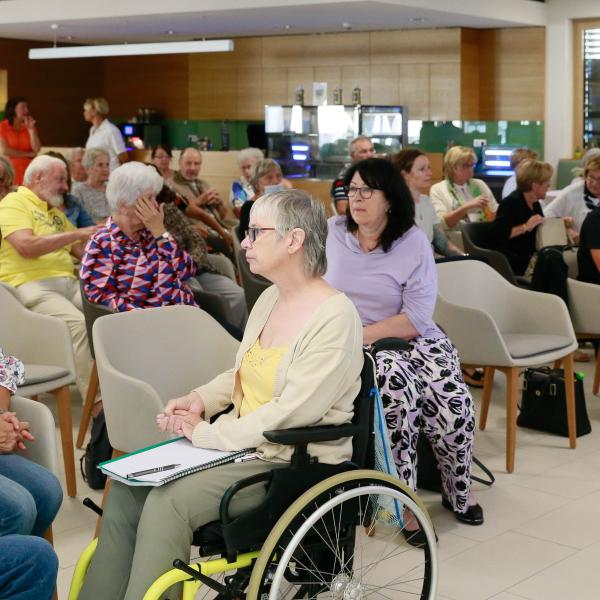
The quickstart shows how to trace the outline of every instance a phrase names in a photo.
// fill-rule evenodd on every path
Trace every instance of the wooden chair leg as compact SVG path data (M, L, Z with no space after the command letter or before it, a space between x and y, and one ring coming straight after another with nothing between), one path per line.
M506 429L506 466L507 472L512 473L514 470L515 457L516 437L517 401L518 396L519 368L513 367L506 370L507 383L506 410L507 408L506 416L507 420Z
M576 448L576 413L575 400L574 377L574 353L568 355L563 359L565 380L566 404L569 439L569 445L572 449Z
M600 388L600 349L596 355L596 363L594 379L593 384L593 394L598 395Z
M68 386L64 386L52 392L57 397L59 426L61 436L67 491L68 496L75 497L77 493L75 471L73 438L72 425L71 402L70 392Z
M84 405L77 438L76 447L81 449L88 429L94 402L98 388L99 382L96 362L94 359L92 366L86 399Z
M480 422L479 424L480 430L485 430L488 413L492 392L494 374L495 370L494 367L485 367L484 371L483 388L480 413Z
M558 369L561 367L563 359L558 358L554 363L553 367L554 369Z

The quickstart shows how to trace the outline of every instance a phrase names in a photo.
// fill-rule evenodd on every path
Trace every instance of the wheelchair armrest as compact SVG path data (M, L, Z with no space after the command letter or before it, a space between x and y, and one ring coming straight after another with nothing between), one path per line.
M272 470L267 472L259 473L240 480L234 483L227 489L222 497L220 505L220 520L222 524L228 524L232 519L229 512L229 507L233 498L240 490L262 482L267 483L271 480L273 474Z
M382 338L373 343L371 349L372 354L375 355L381 351L388 350L397 351L410 350L410 345L408 341L401 338L387 337L386 338Z
M357 434L360 430L359 426L350 423L345 425L333 426L319 426L266 431L262 435L270 442L285 445L304 445L313 442L324 442L336 440L346 437L351 437Z

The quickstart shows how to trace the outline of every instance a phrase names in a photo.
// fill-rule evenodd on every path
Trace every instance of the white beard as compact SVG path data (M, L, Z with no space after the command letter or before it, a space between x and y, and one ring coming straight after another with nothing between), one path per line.
M51 207L57 208L61 207L64 203L64 200L62 196L58 195L50 197L46 200Z

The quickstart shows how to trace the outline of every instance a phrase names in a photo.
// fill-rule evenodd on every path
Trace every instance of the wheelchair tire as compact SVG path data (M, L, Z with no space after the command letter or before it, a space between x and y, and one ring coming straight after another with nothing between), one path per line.
M428 514L422 503L413 492L397 479L376 471L360 470L333 476L313 487L294 502L279 520L264 543L253 569L247 593L247 600L286 600L294 598L345 600L420 598L424 600L434 600L437 587L437 553L435 533ZM419 548L408 545L400 527L376 522L375 534L371 536L374 511L383 510L380 501L381 497L399 502L415 517L425 535L425 543Z

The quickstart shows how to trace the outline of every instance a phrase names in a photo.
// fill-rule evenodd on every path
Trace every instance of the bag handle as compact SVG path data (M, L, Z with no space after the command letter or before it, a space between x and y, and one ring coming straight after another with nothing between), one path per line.
M474 456L472 456L472 462L480 468L484 473L488 479L484 479L471 474L471 480L476 482L481 483L487 486L491 486L495 483L495 478L491 470L486 467L481 461Z

